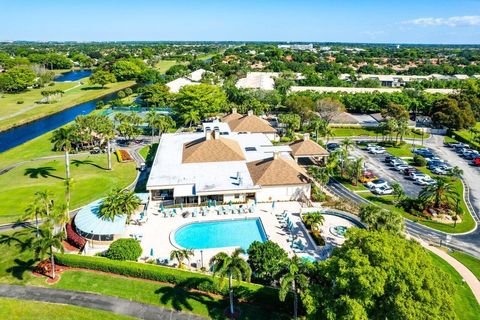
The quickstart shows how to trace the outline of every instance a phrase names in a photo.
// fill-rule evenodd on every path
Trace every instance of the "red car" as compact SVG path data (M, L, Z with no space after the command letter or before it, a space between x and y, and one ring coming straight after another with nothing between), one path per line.
M476 159L472 160L472 165L476 166L480 166L480 158L474 158Z

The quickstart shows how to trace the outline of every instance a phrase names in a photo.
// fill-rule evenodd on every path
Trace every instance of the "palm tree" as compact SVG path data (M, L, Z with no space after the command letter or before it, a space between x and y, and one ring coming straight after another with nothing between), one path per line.
M397 133L397 137L400 136L400 141L403 141L404 136L405 136L408 131L408 119L403 118L397 121L397 129L396 127Z
M288 271L280 280L279 298L281 301L285 301L286 297L289 292L292 292L294 296L294 319L297 319L298 311L298 295L302 293L308 296L308 289L309 281L306 275L301 272L301 261L299 257L295 255L288 263Z
M24 215L22 216L22 220L26 220L35 219L36 233L36 237L39 237L39 217L41 217L44 211L42 206L36 201L32 201L29 205L26 210Z
M188 124L190 128L193 125L191 124L195 124L201 121L200 120L199 112L195 110L192 109L187 112L183 114L181 116L184 122L184 126Z
M170 253L170 259L173 260L177 260L178 262L178 266L180 269L183 268L183 262L185 259L189 261L190 261L189 258L194 254L193 250L189 249L182 249L178 250L172 250Z
M435 183L427 186L421 191L418 198L426 202L433 202L435 208L439 208L443 202L448 203L457 193L455 189L449 181L443 177L434 177Z
M146 120L151 130L151 144L153 144L154 135L155 129L158 125L158 122L161 121L159 116L156 111L152 110L151 110L147 112L145 120Z
M64 234L65 233L61 232L54 234L52 225L48 221L40 230L40 237L36 238L32 243L32 247L34 248L36 259L43 259L47 254L50 258L52 267L52 278L55 279L55 268L54 253L54 249L59 250L62 254L64 251L62 241L64 238Z
M141 203L140 199L135 195L133 191L129 191L120 189L115 189L109 193L100 206L99 215L103 220L108 220L113 221L118 216L127 215L128 220L135 210Z
M66 179L70 179L70 168L69 153L72 147L72 142L74 138L73 130L69 127L63 127L54 131L52 136L51 141L54 145L54 150L61 150L65 152Z
M240 257L240 254L246 253L243 249L237 248L232 254L231 256L223 252L216 254L210 261L214 276L219 276L222 280L221 285L224 279L228 276L229 284L230 312L232 318L234 314L233 293L233 287L232 280L235 279L240 282L243 279L248 282L250 281L252 271L249 265L244 259Z
M111 151L111 141L115 136L115 127L113 122L109 119L102 119L102 123L99 123L98 133L102 138L103 141L106 141L107 145L107 156L108 170L112 170Z
M463 170L457 166L455 166L450 170L449 174L454 177L461 178L461 177L463 174Z
M319 212L311 212L313 213L308 213L303 216L302 219L306 225L315 231L318 231L320 226L324 224L325 219L323 215Z
M309 166L307 170L308 170L308 174L312 176L316 181L323 185L325 185L328 183L329 179L329 173L327 169L322 167L314 166Z
M397 202L400 202L405 196L405 192L402 187L398 182L394 182L392 185L392 188L394 192Z
M36 200L40 206L41 206L43 211L43 215L48 217L53 208L54 202L53 198L53 193L47 190L43 190L45 191L37 191L35 194L36 198L35 202Z
M350 149L354 146L354 142L350 138L346 138L342 140L341 145L343 145L345 152L348 153L349 149Z
M352 185L354 181L356 186L361 176L363 169L363 159L361 158L356 158L351 165L352 171L352 175L351 180L352 178Z

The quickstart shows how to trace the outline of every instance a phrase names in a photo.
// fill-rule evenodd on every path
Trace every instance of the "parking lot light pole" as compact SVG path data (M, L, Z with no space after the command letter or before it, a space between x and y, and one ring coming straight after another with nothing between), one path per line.
M200 250L201 256L201 267L203 270L204 265L203 260L203 250Z

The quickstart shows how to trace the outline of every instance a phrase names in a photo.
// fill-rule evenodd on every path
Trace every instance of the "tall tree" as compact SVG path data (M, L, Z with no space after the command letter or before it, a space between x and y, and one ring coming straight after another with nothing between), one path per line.
M450 182L444 177L434 177L435 183L431 185L426 186L419 194L418 198L424 201L429 203L433 203L434 208L440 208L441 205L449 205L458 193Z
M346 110L344 106L340 101L329 98L323 98L325 99L321 99L316 102L316 110L322 120L324 120L327 124L328 126L332 121L332 120Z
M40 232L40 236L32 241L32 247L34 248L36 259L42 259L48 255L50 259L52 268L52 273L51 277L54 279L56 275L55 272L55 266L54 251L57 250L63 253L64 249L62 242L64 238L64 233L60 232L55 234L53 231L53 226L48 222L41 227Z
M189 262L190 257L194 254L193 250L189 249L179 249L177 250L172 250L170 253L170 259L173 260L177 260L178 264L178 268L182 269L184 265L184 260L188 260Z
M263 242L255 241L249 246L247 251L248 257L248 262L252 270L252 277L257 282L270 285L279 278L280 275L284 268L288 258L287 252L280 247L277 243L270 241Z
M291 259L289 261L287 267L287 272L280 280L279 298L281 301L285 301L286 297L289 292L292 292L294 297L294 311L293 318L297 320L298 314L298 296L300 295L302 299L306 301L310 300L309 282L308 278L305 274L301 272L301 259L296 255ZM311 313L312 311L308 304L304 303L304 304L307 309L307 313Z
M232 318L235 313L234 309L233 292L233 279L236 279L238 281L244 280L248 282L250 281L252 271L251 270L249 264L239 255L245 253L243 249L236 248L230 256L223 252L216 254L210 261L210 263L214 276L219 276L221 279L221 285L226 277L228 277L229 287L230 309L230 314Z
M359 216L364 223L369 226L370 229L380 231L385 230L393 234L400 235L403 233L405 226L403 218L399 212L390 210L383 209L375 205L366 205L368 206L363 206L360 210Z
M65 155L66 179L70 179L70 164L69 153L72 147L72 143L74 140L74 136L71 127L61 127L53 132L51 140L54 146L54 150L64 151Z

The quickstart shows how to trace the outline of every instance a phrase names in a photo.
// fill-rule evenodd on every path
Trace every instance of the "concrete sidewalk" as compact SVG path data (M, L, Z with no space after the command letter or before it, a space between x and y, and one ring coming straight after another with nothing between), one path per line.
M439 256L443 259L455 269L461 276L465 281L472 291L478 303L480 304L480 282L472 272L466 267L447 253L433 246L431 246L423 241L415 238L423 247Z
M172 310L119 298L91 293L30 286L4 285L0 285L0 297L12 298L20 300L29 300L53 303L72 305L94 309L102 310L146 320L169 320L173 319L186 320L194 320L205 319L199 316L178 311Z

